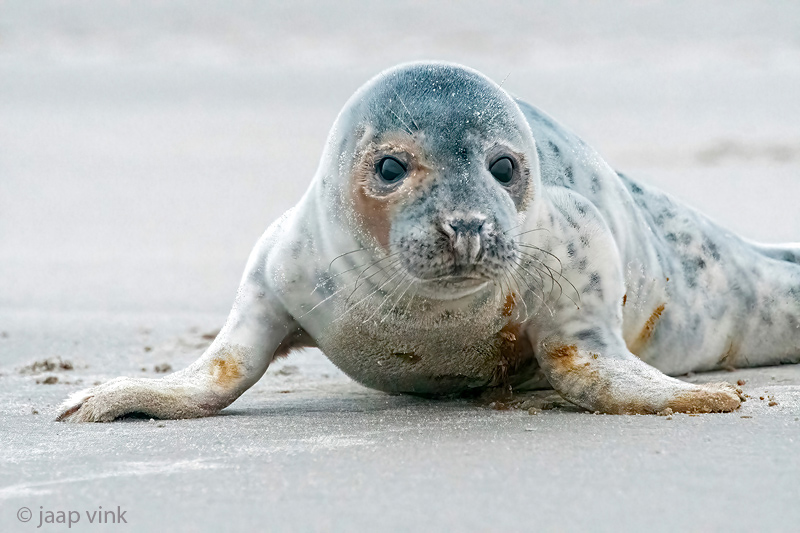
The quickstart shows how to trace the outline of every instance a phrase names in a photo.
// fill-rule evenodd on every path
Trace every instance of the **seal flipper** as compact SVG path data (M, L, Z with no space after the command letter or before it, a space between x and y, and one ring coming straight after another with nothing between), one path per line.
M729 383L690 384L668 376L640 360L625 348L621 338L618 343L606 345L602 351L595 351L580 340L566 339L562 336L551 336L537 344L536 356L546 376L557 392L571 402L589 410L612 414L655 414L669 409L673 412L697 413L728 412L739 408L742 398L740 392Z
M160 379L151 379L120 377L100 385L74 393L60 406L57 420L79 422L108 422L128 414L139 413L162 419L194 418L212 415L230 404L262 376L273 359L300 344L309 345L307 337L268 285L265 273L266 258L274 243L276 223L268 230L252 252L234 304L224 327L211 345L197 361L185 369Z

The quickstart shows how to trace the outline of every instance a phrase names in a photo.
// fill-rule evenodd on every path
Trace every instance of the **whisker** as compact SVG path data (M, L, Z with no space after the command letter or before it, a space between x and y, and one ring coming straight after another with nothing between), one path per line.
M541 293L541 297L535 290L531 288L531 292L548 308L548 311L551 311L546 302L552 298L552 292L554 285L551 286L551 292L545 297L545 284L544 277L540 269L531 263L527 266L531 266L537 273L539 285L537 287ZM527 269L521 259L520 261L516 263L520 269L532 278L534 278L534 274ZM536 284L536 279L533 279L534 283Z
M504 234L508 233L508 232L513 230L523 225L525 223L523 222L519 224L502 232Z
M547 228L533 228L535 229L528 230L517 234L512 236L513 237L519 237L519 236L534 232L541 231L545 231L549 233L551 231Z
M538 288L541 292L544 298L544 292L545 286L544 277L540 269L535 265L531 263L525 263L522 258L517 261L514 261L522 270L532 278L534 278L534 274L527 269L526 266L532 267L535 271L538 277ZM537 279L533 279L534 283L536 283ZM524 256L523 255L524 259L529 259Z
M364 319L362 323L365 323L370 320L378 313L385 303L389 301L394 294L398 291L400 287L407 275L407 273L403 271L402 275L398 281L396 281L394 287L386 293L384 295L383 299L380 303L375 309L368 317Z
M413 136L413 131L403 119L395 113L393 109L391 109L387 104L386 107L401 123L411 136L412 134Z
M525 279L513 270L509 269L509 271L513 277L515 277L519 280L523 281L531 293L535 294L534 290L530 286ZM523 305L525 308L525 314L526 320L529 316L529 313L525 299L524 291L520 290L522 294L520 295ZM521 290L521 286L520 288L518 282L517 285Z
M508 284L509 291L509 295L511 296L514 306L514 308L517 314L516 319L518 320L520 316L520 311L517 305L517 298L514 291L512 287L512 281L509 277L508 272L508 267L504 267L503 274ZM519 285L515 283L517 289L516 293L520 291Z
M559 264L561 272L563 272L563 264L561 260L557 256L550 252L539 247L525 243L519 243L519 246L523 247L528 248L534 249L550 256L554 258Z
M381 263L382 262L399 255L399 252L396 252L373 262L369 267L360 273L355 282L355 284L358 284L362 276L368 269Z
M537 250L555 259L559 264L559 271L558 276L572 287L579 301L581 300L580 293L571 281L563 275L563 262L555 255L548 251L532 245L520 244L520 246ZM555 281L552 269L545 263L541 259L537 258L531 254L519 250L520 254L528 256L536 261L550 272L553 281ZM579 308L581 307L571 298L569 299ZM559 284L563 294L563 287Z
M389 317L396 307L397 305L402 299L411 287L417 281L412 277L409 283L400 295L386 314L380 321L382 323ZM409 276L404 276L398 284L398 288L405 278Z
M501 82L498 87L501 88L503 88L502 87L507 79L508 79L511 73L511 71L509 71L506 76L505 76Z
M339 255L332 259L330 263L327 270L330 271L334 262L339 259L351 254L356 253L363 251L369 251L369 249L367 248L361 248L359 249L353 250Z
M353 295L370 279L374 276L380 273L385 273L387 268L390 269L394 268L400 261L399 259L385 267L381 267L375 272L366 277L359 285L358 282L358 278L354 283L355 287L345 301L345 307L347 305ZM367 268L371 268L374 264L373 265Z
M323 287L323 285L342 275L357 269L364 267L367 263L362 263L332 276L330 275L320 280L320 281L311 292L309 295L311 295L319 289Z
M306 312L300 316L295 318L296 321L306 316L316 309L335 296L341 292L349 287L349 285L345 285L340 288L333 293L322 300ZM312 293L313 295L313 290Z
M404 311L404 314L408 314L411 304L416 296L416 292L413 292L410 299L409 300ZM413 279L412 280L412 285L418 281L419 280Z
M419 126L418 126L408 108L402 99L396 89L394 91L396 95L405 109L408 114L408 115L411 120L417 131L419 131Z
M557 302L564 293L564 290L562 285L555 279L554 272L549 266L537 258L523 252L519 252L523 256L534 260L545 269L546 269L550 278L552 283L550 291L548 295L548 299L552 299L552 294L556 285L558 285L560 290L559 296L556 300ZM568 281L560 272L559 277ZM533 265L538 271L540 271L537 266ZM575 302L570 298L571 301Z
M369 294L365 297L360 300L356 303L350 306L339 318L341 318L348 312L352 309L354 309L364 302L370 298L379 291L392 280L396 276L401 273L401 271L397 271L379 286ZM365 320L361 323L364 323L372 317L372 315Z

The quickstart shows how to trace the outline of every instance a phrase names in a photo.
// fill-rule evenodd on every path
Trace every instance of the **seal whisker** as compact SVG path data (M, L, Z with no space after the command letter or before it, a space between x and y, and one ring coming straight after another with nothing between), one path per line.
M383 300L375 309L370 316L369 316L363 321L365 322L375 316L384 304L390 300L400 289L408 276L408 272L403 272L403 275L395 283L394 288L384 295ZM381 318L380 323L383 323L395 307L397 304L397 300L395 302L386 314Z
M392 114L393 115L397 118L408 132L411 135L413 135L413 131L403 119L395 113L393 109L387 104L386 107Z
M559 264L561 272L563 272L563 264L561 260L553 253L531 244L525 243L519 243L518 246L522 247L534 249L550 256L554 258Z
M405 278L405 273L403 273L399 280L395 282L394 286L388 292L384 292L383 298L370 315L363 320L362 324L367 322L377 315L381 308L390 300L392 296L399 288Z
M354 309L362 303L366 301L378 292L398 275L403 271L398 270L379 286L371 292L366 296L351 306L338 318L335 320L338 320L345 316L348 312ZM371 318L375 313L361 322L364 323ZM384 300L385 303L385 297Z
M367 268L367 269L391 258L398 256L401 252L395 252L372 262ZM360 277L356 279L357 283L360 279Z
M510 231L512 231L517 228L524 225L524 222L521 222L521 223L514 226L513 227L503 231L502 233L505 234L509 232Z
M531 293L535 294L525 279L512 269L508 269L512 277L517 279L517 286L519 290L519 297L525 309L525 315L524 319L527 320L529 313L525 297L526 293L519 284L519 280L523 282Z
M551 231L547 228L534 228L511 236L512 238L519 237L526 234L539 231L545 231L549 233ZM522 244L526 244L528 243L524 243ZM509 231L511 230L506 230Z
M384 267L379 267L378 270L363 279L359 284L357 279L356 281L357 285L355 286L354 291L358 290L360 288L375 276L382 273L388 276L387 269L391 270L395 268L401 261L401 259L396 259Z
M512 278L510 278L508 273L509 271L508 267L504 267L503 273L508 284L509 289L509 293L511 297L514 304L514 308L516 312L516 319L518 320L520 317L520 311L517 305L517 298L514 290L513 289L512 284L516 286L517 290L516 292L520 292L521 288L519 287L518 283L512 283Z
M556 303L563 294L565 296L580 310L580 293L571 281L560 272L556 274L550 266L535 257L520 251L520 254L534 260L545 269L546 269L553 284L548 298L550 300L556 284L560 290L559 296L556 300ZM563 285L556 279L556 275L569 284L575 292L578 299L578 302L565 293ZM531 265L538 270L540 270L535 265Z
M309 310L301 316L295 318L299 319L304 317L332 298L350 287L350 284L346 284L341 287L315 305ZM353 270L361 267L363 264L347 270L337 275L340 275ZM318 284L315 288L310 294L314 294L313 293L322 286ZM332 277L326 278L326 282L332 279L337 276ZM351 294L345 302L345 305L352 294ZM372 266L377 262L373 262L370 266ZM374 274L376 274L382 270L381 269Z
M545 283L544 272L538 265L546 268L548 277L551 279L551 289L547 296L548 300L552 297L552 293L556 284L552 272L540 259L525 252L519 251L521 258L520 260L527 260L526 264L534 269L538 275L541 282L542 295L544 296ZM518 264L522 267L522 264L518 263Z
M362 247L362 248L354 250L341 254L337 256L333 259L330 262L327 270L330 271L334 262L339 259L351 254L357 253L363 251L369 251L371 250L365 247Z
M406 305L404 312L405 315L408 315L412 303L417 294L415 290L413 293L412 291L411 297ZM412 285L418 281L415 277L412 281Z
M302 319L316 309L335 296L349 287L349 284L341 287L333 293L326 297L306 312L299 316L294 318L297 320Z
M400 262L400 258L385 267L381 267L375 272L366 277L359 285L358 278L354 284L355 286L350 294L345 301L345 306L346 306L355 293L366 283L374 276L380 273L386 273L386 268L391 269L395 267ZM376 264L374 263L368 267L367 266L367 270Z
M552 253L532 245L519 245L521 246L534 249L554 258L559 264L560 268L558 273L558 277L567 282L575 292L575 293L579 303L581 299L580 293L573 283L563 275L563 263L557 256ZM524 252L520 249L519 253L532 259L539 263L543 267L548 270L553 281L558 284L563 294L563 286L555 280L551 267L541 260L529 253ZM580 308L579 304L569 296L566 296L579 308Z
M555 316L554 310L549 306L548 301L551 299L549 294L546 298L544 292L544 286L542 284L541 295L537 294L535 291L531 290L532 294L541 301L547 311L551 316Z
M412 275L411 278L407 286L396 300L392 307L386 315L381 321L381 323L385 321L386 318L391 315L392 311L396 308L397 305L403 298L408 291L417 281ZM413 299L413 294L412 297Z
M506 301L506 293L510 294L512 292L510 286L507 291L504 286L501 278L497 277L492 280L492 282L496 291L500 293L496 296L501 305L501 308L505 309Z
M420 129L409 110L402 98L399 94L396 89L394 91L396 96L397 96L403 106L408 114L417 131Z
M336 278L354 270L364 267L368 263L363 263L354 266L348 269L334 275L327 275L324 279L320 279L320 281L316 284L314 288L309 295L311 295L319 289L323 287L323 285L331 281Z
M375 266L388 259L396 257L400 253L397 252L375 261L368 266L361 272L357 278L354 283L357 286L354 288L358 289L360 285L359 286L359 282L364 274L371 268ZM367 279L368 279L383 269L379 266L379 270L371 275Z
M545 285L544 278L541 272L534 264L529 265L535 270L538 277L538 288L542 294L541 298L544 303L545 293L544 295ZM516 265L532 278L534 278L534 274L529 271L525 266L525 265L521 259L518 261L513 261ZM537 279L533 279L535 285L537 283ZM535 293L536 292L531 289ZM549 294L548 297L549 300Z

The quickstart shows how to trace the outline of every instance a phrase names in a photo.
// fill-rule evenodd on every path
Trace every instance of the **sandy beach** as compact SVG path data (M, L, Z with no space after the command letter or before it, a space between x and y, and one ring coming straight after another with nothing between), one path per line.
M98 530L85 514L99 508L126 511L126 523L101 526L132 531L678 531L796 531L800 522L800 366L748 369L685 377L693 381L739 381L750 399L734 414L605 417L558 405L533 416L524 410L497 411L467 400L437 401L378 393L352 382L315 349L292 355L269 368L266 376L219 416L198 420L77 425L53 423L56 405L75 390L122 375L155 377L186 366L201 353L227 316L249 251L264 229L301 196L315 172L327 133L343 103L363 82L392 64L417 59L450 59L476 68L541 108L596 147L613 167L676 196L737 233L764 242L800 241L800 4L785 2L462 2L457 7L416 2L344 2L322 6L312 2L73 2L5 0L0 12L0 531L36 531L41 512L76 510L83 519L69 531ZM66 524L44 524L39 530L63 531Z

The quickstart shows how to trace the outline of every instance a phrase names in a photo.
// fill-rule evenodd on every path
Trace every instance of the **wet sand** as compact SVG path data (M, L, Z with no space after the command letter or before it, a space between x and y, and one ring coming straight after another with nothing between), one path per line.
M158 376L156 365L186 366L225 319L250 248L267 225L301 196L315 170L329 128L344 101L369 77L396 62L421 58L451 59L479 69L554 116L597 148L613 166L640 180L663 188L748 238L770 242L800 241L800 75L799 8L789 3L741 2L621 4L467 2L457 9L409 3L232 6L223 2L140 3L136 10L108 2L36 3L16 1L0 7L0 477L0 530L36 530L40 511L124 508L130 531L277 530L307 531L412 530L794 530L800 519L796 496L800 474L800 366L693 375L692 380L741 382L750 399L734 414L693 416L599 416L558 407L532 416L523 410L498 411L467 401L431 401L370 391L351 381L313 349L270 367L266 377L218 417L186 421L129 420L109 425L68 425L52 422L56 404L74 390L121 375ZM26 366L56 356L74 368L24 372ZM24 506L33 511L32 521L21 524L15 513ZM85 519L71 530L92 529Z

